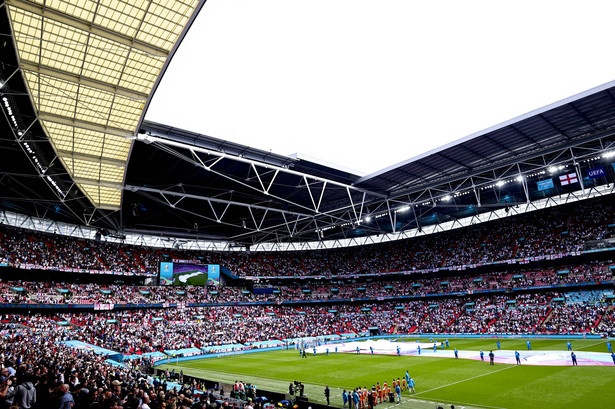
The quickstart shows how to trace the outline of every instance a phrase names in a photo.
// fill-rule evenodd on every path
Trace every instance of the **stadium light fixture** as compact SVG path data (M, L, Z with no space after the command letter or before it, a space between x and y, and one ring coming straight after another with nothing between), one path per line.
M607 151L609 152L605 152L602 156L604 158L610 158L615 156L615 151Z
M496 186L499 187L503 186L505 183L506 182L499 180L501 181L496 182Z
M514 179L518 182L522 182L525 178L523 175L519 175Z

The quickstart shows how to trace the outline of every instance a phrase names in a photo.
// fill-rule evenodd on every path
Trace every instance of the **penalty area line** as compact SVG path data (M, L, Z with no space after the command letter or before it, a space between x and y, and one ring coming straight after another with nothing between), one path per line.
M499 372L513 368L517 367L517 365L513 365L502 369L490 372L472 377L453 382L448 384L437 387L424 391L413 394L412 396L415 396L426 393L436 390L444 388L457 384L475 379L493 374Z

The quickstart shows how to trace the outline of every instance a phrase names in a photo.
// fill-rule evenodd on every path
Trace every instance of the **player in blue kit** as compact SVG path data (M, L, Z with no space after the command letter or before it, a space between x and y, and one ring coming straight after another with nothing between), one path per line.
M532 349L530 340L527 340L526 342L528 352L529 351L533 350Z
M519 352L517 351L515 351L515 355L516 363L517 365L521 365L520 356Z
M416 393L415 390L415 381L410 377L408 381L408 385L409 391L412 395L412 393Z

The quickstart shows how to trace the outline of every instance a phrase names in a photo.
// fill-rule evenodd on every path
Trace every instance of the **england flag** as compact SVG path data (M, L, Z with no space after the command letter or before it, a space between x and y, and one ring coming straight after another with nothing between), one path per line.
M559 176L560 182L562 186L563 186L574 183L578 183L577 173L572 173L568 174Z

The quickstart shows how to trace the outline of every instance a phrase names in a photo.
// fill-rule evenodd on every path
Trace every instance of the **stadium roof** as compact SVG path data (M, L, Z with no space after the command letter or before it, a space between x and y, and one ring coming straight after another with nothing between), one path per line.
M547 197L578 192L586 194L599 186L612 185L614 178L610 155L615 139L615 81L508 121L365 177L305 159L284 156L200 134L142 120L143 110L182 36L203 3L189 2L173 13L154 3L116 2L117 10L92 9L92 3L54 2L39 3L20 0L8 0L0 10L0 29L5 39L0 50L0 71L3 131L0 137L0 210L95 227L118 237L128 233L229 242L241 246L268 243L302 242L354 238L416 230L490 212L497 209L512 209ZM556 175L577 173L581 183L561 185ZM606 175L588 179L586 170L603 167ZM553 187L538 189L537 181L553 179ZM112 50L123 53L121 59L108 54ZM168 28L161 37L158 24ZM111 49L103 43L113 42Z
M5 6L9 16L21 74L25 81L40 124L44 129L59 159L79 188L97 208L120 209L123 181L132 141L130 137L134 135L152 91L183 33L201 3L196 0L174 1L171 9L165 1L136 0L109 2L63 0L45 1L5 0Z

